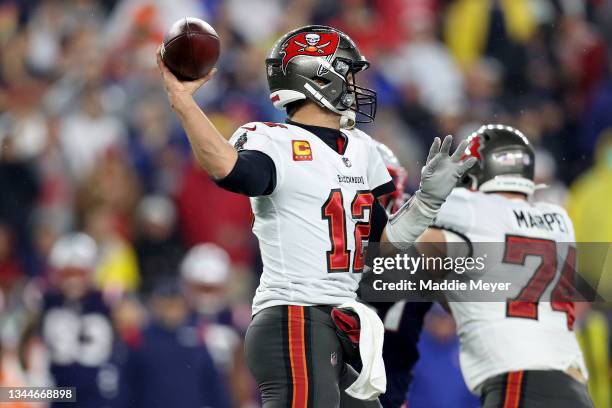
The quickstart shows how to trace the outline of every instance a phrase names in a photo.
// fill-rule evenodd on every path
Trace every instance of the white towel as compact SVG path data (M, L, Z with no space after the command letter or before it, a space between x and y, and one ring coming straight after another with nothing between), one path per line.
M362 362L362 369L356 381L345 390L347 394L354 398L362 400L375 400L378 396L386 391L386 375L382 353L384 337L384 326L381 320L375 311L363 304L355 301L342 304L337 308L344 309L348 309L354 312L359 316L360 324L360 338L359 345L360 355Z

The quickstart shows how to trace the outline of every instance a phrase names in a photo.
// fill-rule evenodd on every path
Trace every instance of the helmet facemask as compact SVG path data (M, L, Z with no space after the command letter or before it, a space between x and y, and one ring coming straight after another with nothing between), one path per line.
M376 114L377 104L377 94L374 90L357 85L356 80L356 73L366 70L369 66L369 63L364 61L351 61L340 57L335 59L332 65L332 70L342 76L346 84L346 90L340 100L341 110L349 109L355 113L355 123L369 123L373 122Z

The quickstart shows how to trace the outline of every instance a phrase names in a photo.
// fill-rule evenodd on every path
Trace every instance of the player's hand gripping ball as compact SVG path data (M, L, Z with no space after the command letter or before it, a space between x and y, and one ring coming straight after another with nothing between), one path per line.
M193 81L205 77L211 70L217 62L220 51L220 42L218 34L209 24L202 20L190 16L174 22L166 34L160 50L161 58L170 71L181 81Z

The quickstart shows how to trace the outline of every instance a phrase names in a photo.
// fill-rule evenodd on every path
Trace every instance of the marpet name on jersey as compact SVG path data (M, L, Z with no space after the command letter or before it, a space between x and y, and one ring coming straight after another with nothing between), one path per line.
M554 212L550 213L532 214L526 211L513 209L513 211L517 224L521 228L535 228L550 231L556 230L560 232L567 232L568 230L562 215Z
M347 176L338 174L337 177L338 177L338 181L339 183L358 184L365 184L363 176Z

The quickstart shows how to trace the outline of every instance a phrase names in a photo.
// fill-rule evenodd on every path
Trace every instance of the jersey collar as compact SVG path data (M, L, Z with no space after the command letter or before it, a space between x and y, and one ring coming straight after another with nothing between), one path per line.
M347 136L338 129L317 126L307 125L289 120L288 118L285 123L300 127L316 136L320 139L333 150L342 156L346 151L349 140Z

